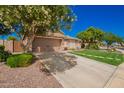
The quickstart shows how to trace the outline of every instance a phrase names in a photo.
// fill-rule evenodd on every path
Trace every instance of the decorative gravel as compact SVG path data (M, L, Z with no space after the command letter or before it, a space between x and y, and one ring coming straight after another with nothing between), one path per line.
M41 62L36 61L38 62L36 62L30 66L29 67L19 68L11 68L2 63L0 63L0 87L3 88L60 88L63 86L50 74L46 73L41 70L42 66L40 63Z

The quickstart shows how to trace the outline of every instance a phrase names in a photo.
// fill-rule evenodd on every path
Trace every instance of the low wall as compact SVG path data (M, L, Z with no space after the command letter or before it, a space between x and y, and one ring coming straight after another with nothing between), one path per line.
M15 41L11 40L10 41L6 40L0 40L0 45L4 45L5 46L5 50L11 52L22 52L23 50L19 41Z

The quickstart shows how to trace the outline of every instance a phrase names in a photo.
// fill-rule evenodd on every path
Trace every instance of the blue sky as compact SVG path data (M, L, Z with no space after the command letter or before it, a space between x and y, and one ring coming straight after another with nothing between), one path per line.
M112 32L122 37L124 37L124 6L99 6L93 5L95 6L88 5L90 6L86 5L82 5L80 6L70 6L73 11L77 16L77 20L78 21L74 22L71 32L69 31L65 31L63 32L67 35L71 35L69 36L75 37L78 32L83 31L89 27L92 26L99 28L106 32Z
M67 35L69 35L73 37L76 37L76 34L81 31L83 31L89 27L92 26L96 27L103 30L104 31L108 32L112 32L122 37L124 37L124 6L101 6L91 5L93 6L89 5L90 6L86 5L81 5L79 6L70 6L70 7L73 11L77 17L77 21L75 22L74 23L71 31L64 31L66 30L62 31ZM15 36L15 34L12 35Z

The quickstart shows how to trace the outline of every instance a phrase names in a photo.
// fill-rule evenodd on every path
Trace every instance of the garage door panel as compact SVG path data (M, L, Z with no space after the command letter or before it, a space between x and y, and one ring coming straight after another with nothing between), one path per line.
M59 51L61 44L61 39L57 39L45 38L37 38L33 41L33 45L32 48L33 52L39 52L52 51Z

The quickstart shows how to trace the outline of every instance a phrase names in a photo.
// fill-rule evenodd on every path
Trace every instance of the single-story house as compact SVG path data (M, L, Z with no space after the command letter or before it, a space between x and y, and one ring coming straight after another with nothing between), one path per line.
M35 52L51 51L59 51L71 49L80 49L81 47L81 40L79 39L68 36L65 36L63 32L58 32L56 33L48 33L47 36L36 36L32 44L32 51Z
M53 51L61 51L71 49L80 49L81 47L81 40L79 39L64 35L64 33L63 32L59 32L53 33L49 32L44 36L36 36L31 45L30 50L30 51L34 52L38 52ZM22 52L23 50L21 47L20 42L18 41L6 41L8 40L2 41L0 39L0 44L4 45L6 50L7 50L11 52Z

